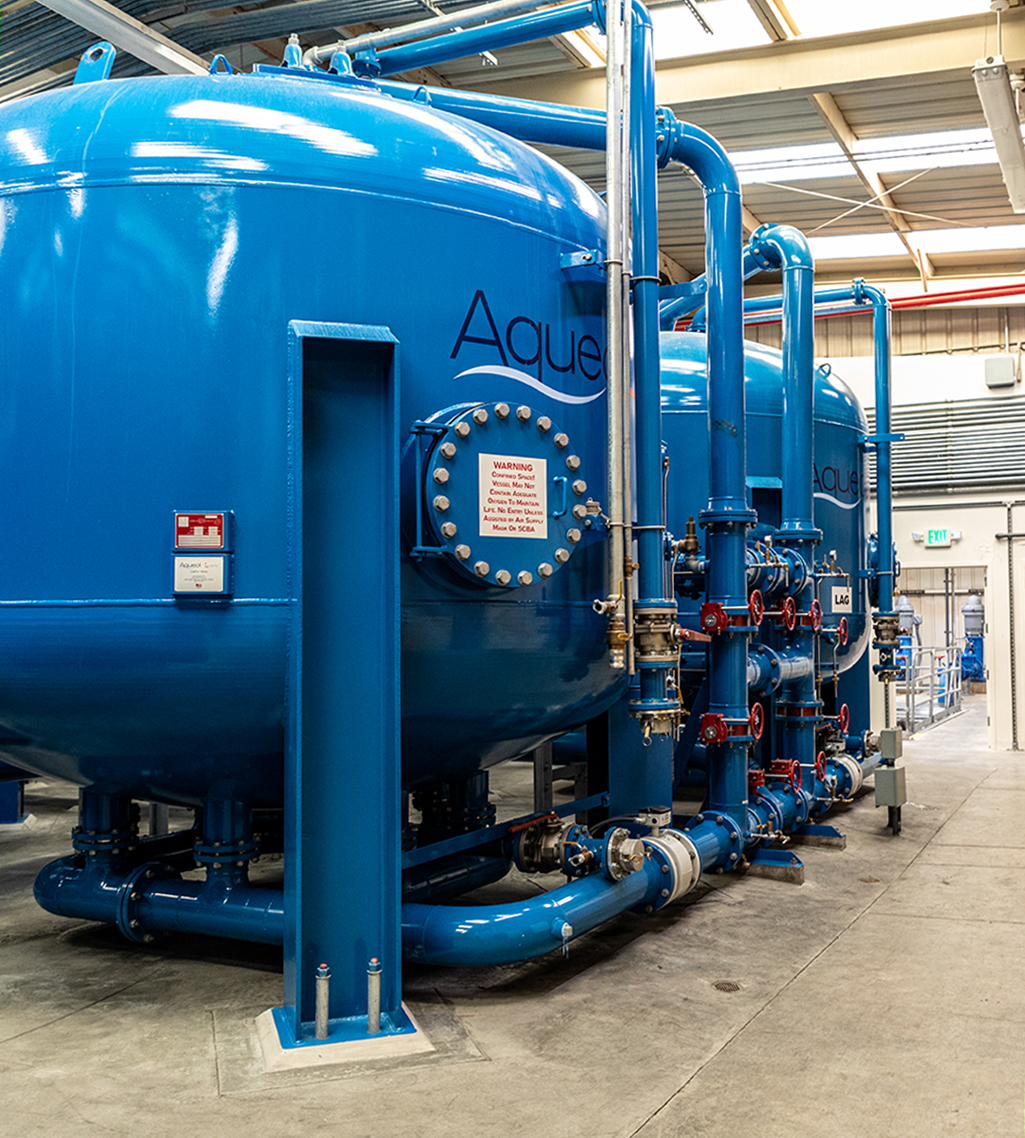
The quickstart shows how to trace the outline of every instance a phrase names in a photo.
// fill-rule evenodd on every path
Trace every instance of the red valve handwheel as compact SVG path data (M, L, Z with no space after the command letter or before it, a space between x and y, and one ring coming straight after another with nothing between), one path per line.
M763 733L764 727L764 711L761 703L755 702L751 708L749 717L750 733L756 741L760 739Z
M822 619L822 611L821 606L818 600L813 600L810 610L811 623L813 630L818 631L821 629Z
M817 756L815 762L815 774L819 779L824 781L826 773L826 757L824 751L820 751Z
M849 637L849 626L846 617L842 617L838 626L838 638L841 645L847 645Z
M838 717L838 724L842 733L846 734L849 726L850 718L849 706L845 702L840 709Z
M787 597L784 601L782 608L783 621L785 626L788 631L792 631L796 626L797 612L796 603L792 597Z
M753 625L760 625L764 615L764 602L763 597L760 591L756 589L752 591L748 604L748 609Z

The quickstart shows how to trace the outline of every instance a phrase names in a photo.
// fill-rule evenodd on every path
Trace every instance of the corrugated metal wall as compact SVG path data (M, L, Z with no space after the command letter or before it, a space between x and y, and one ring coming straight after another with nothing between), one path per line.
M983 490L987 491L1012 490L1019 495L1025 486L1025 396L1008 396L996 401L984 400L948 401L943 403L897 406L891 412L892 429L907 436L892 448L894 495L939 494ZM870 459L870 480L874 490L874 459ZM869 423L874 427L874 413L868 412Z
M1025 342L1025 303L1004 307L925 308L900 310L893 313L894 355L914 355L971 351L990 352L1016 351L1019 343ZM821 358L871 356L873 351L871 315L841 316L817 320L815 326L815 356ZM781 325L775 324L749 325L746 330L746 338L778 348L781 344Z

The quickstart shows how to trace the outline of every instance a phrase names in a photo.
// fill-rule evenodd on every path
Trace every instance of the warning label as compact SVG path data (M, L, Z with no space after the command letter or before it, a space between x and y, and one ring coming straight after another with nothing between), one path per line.
M479 460L480 535L548 539L546 473L547 461L542 459L480 453Z
M176 514L176 548L224 548L224 516L221 512L213 514Z

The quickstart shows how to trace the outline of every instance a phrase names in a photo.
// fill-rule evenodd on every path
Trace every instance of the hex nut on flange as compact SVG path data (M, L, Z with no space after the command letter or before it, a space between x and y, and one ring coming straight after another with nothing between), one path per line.
M508 570L501 569L496 572L495 577L496 582L501 585L508 585L511 580L511 575Z
M478 577L486 577L490 570L490 567L488 563L482 560L476 562L474 566L474 571Z
M481 426L487 423L489 417L488 412L484 407L478 407L472 414L473 421L478 425Z
M562 564L566 563L569 560L570 554L569 550L562 548L558 548L555 552L554 556L556 561Z
M461 544L455 547L455 553L456 557L463 561L468 560L471 555L471 548L467 545Z
M466 439L469 435L471 431L470 423L462 421L455 425L454 432L459 439Z
M443 485L449 481L450 473L447 469L440 467L434 469L433 474L433 478L436 483Z
M433 505L436 510L441 511L447 511L450 505L450 501L445 495L437 495L433 500Z

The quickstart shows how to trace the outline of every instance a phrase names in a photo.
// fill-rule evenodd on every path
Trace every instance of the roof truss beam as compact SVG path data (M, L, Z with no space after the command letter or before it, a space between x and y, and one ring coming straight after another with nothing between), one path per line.
M38 0L41 4L83 28L120 48L164 74L175 75L196 75L209 73L209 65L199 56L184 48L103 0Z

